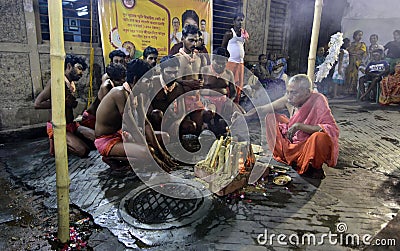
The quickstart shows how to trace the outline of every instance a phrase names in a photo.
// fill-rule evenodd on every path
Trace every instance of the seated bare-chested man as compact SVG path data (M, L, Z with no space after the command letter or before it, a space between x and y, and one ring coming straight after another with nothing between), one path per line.
M81 126L83 127L78 128L78 124L74 122L74 118L73 109L77 107L78 103L74 95L73 94L76 89L74 81L78 81L83 75L83 71L87 68L87 64L83 58L68 54L65 59L65 67L64 71L65 77L65 104L66 128L66 138L68 150L71 153L81 157L86 157L90 150L89 146L85 143L85 139L93 141L94 139L88 128ZM51 84L51 80L49 80L46 86L36 99L34 104L36 109L51 109ZM50 147L50 154L54 155L53 125L51 121L51 110L49 111L49 119L47 123L47 132L49 137Z
M180 137L185 134L194 134L196 124L190 120L183 120L185 113L184 99L178 97L185 93L185 89L180 83L176 81L180 65L178 58L173 56L164 56L160 62L160 74L152 77L153 91L156 92L152 94L153 98L148 113L149 119L154 129L161 132L161 125L164 118L164 114L168 111L172 117L167 118L165 123L167 132L175 139L179 134Z
M180 65L178 74L179 78L177 81L182 85L185 91L189 91L198 89L202 89L203 82L200 75L200 71L203 66L201 57L196 53L195 54L196 45L199 39L198 31L199 31L198 27L194 25L186 25L182 30L182 40L183 46L175 56L179 59ZM197 134L201 132L202 117L202 113L201 111L204 107L200 99L200 94L194 95L187 95L185 98L185 107L186 111L192 111L189 116L186 117L185 120L191 120L196 123L196 130Z
M236 89L234 85L234 77L233 72L225 68L229 57L229 52L224 48L220 47L213 50L212 61L212 65L204 66L201 70L204 80L202 95L203 103L205 103L208 108L203 111L203 117L204 127L212 131L218 135L225 133L226 124L220 116L224 114L227 115L232 113L232 102L226 102L230 99L233 100L236 96Z
M126 67L122 64L118 64L110 63L106 68L106 73L110 79L106 79L102 84L94 101L89 107L88 109L84 111L82 115L82 120L78 123L93 130L93 135L94 137L94 132L96 120L96 115L97 109L101 101L104 97L112 88L116 86L121 86L125 82L126 76Z
M151 126L147 121L144 113L143 102L138 93L136 96L130 95L135 85L144 86L142 90L137 90L143 93L150 89L148 78L141 78L145 73L151 69L151 66L145 61L138 59L134 59L127 64L127 81L121 86L113 88L103 99L97 110L97 115L95 131L96 136L95 145L98 150L107 164L114 168L113 163L106 160L108 159L119 160L117 159L125 160L127 156L131 161L143 163L149 160L148 147L154 159L164 170L169 171L175 164L163 150L158 143ZM130 108L128 116L134 118L130 121L129 128L130 132L122 131L124 108L128 104ZM151 140L151 147L147 146L146 137ZM133 103L137 97L137 104Z

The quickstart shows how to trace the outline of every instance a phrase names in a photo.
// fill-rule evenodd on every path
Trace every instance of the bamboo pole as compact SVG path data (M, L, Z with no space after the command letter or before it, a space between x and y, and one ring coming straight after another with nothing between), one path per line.
M62 8L62 1L53 1L48 1L49 24L50 30L50 51L51 73L51 85L52 119L54 131L55 162L56 166L56 181L57 197L58 219L58 238L62 243L66 243L69 239L69 183L70 185L68 169L66 133L65 108L65 93L64 70L65 51L64 48L63 23Z
M315 76L314 78L316 55L318 43L319 32L320 28L321 16L323 4L323 0L315 0L315 4L314 17L312 30L310 47L308 61L308 67L307 74L314 83Z

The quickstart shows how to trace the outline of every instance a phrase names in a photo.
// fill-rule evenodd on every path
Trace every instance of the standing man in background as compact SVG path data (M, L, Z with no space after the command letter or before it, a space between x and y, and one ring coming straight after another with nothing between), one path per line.
M230 54L226 68L230 70L234 73L236 88L237 89L236 94L237 95L234 101L235 103L239 103L240 96L243 85L244 73L244 58L245 54L244 47L244 43L249 39L249 35L243 27L244 18L245 18L243 13L239 13L234 16L233 23L233 28L226 32L223 38L222 47L227 49Z

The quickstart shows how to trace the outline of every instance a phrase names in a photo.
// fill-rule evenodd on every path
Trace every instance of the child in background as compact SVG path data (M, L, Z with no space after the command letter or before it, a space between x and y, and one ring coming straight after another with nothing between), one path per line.
M342 87L344 86L346 67L348 66L349 62L349 54L347 50L350 44L350 39L346 38L343 39L343 44L340 51L338 63L336 64L334 72L332 78L332 80L334 84L333 94L333 98L340 98L342 93Z

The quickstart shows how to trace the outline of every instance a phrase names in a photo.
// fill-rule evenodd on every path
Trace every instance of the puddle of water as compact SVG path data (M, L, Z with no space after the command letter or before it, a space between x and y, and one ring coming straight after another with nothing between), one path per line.
M337 123L340 125L343 126L351 126L354 124L350 121L342 121Z
M398 147L400 147L400 141L397 139L392 138L388 137L382 137L380 138L389 142Z
M215 198L213 200L213 207L212 205L213 210L210 210L207 216L203 219L201 223L196 226L195 229L194 237L200 239L208 234L208 232L224 222L225 221L236 216L236 213L231 209L232 205L229 205L223 202L223 199Z
M340 222L340 220L339 222L340 216L338 215L317 215L317 221L318 219L321 223L322 221L322 225L327 227L329 228L331 232L335 233L337 232L337 228L336 224ZM332 211L335 212L335 211L336 210Z
M385 121L389 121L389 120L383 117L378 115L374 115L374 117L376 120Z
M1 178L0 179L0 186L3 191L0 195L0 224L5 223L10 226L16 226L18 227L22 225L30 225L34 220L34 216L29 212L22 209L17 210L13 208L13 202L15 195L12 190L7 181Z
M15 216L12 214L11 210L3 211L2 207L1 209L0 218L0 224L1 224L15 220Z

